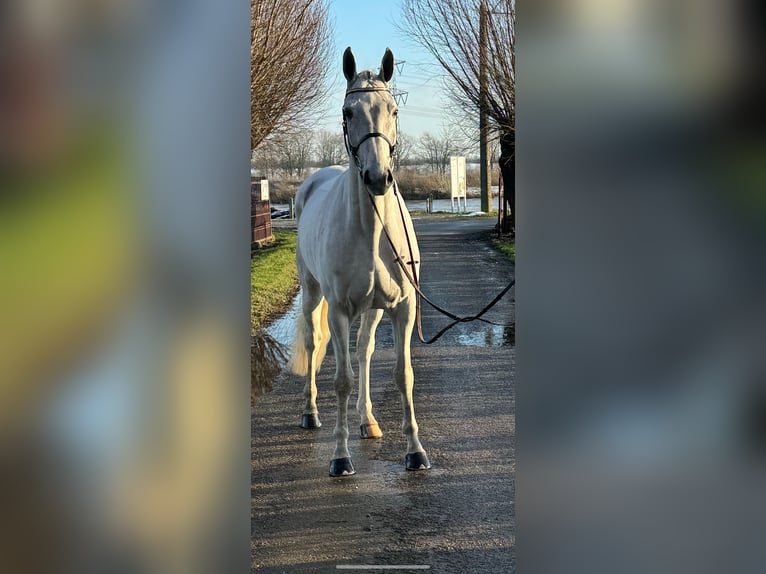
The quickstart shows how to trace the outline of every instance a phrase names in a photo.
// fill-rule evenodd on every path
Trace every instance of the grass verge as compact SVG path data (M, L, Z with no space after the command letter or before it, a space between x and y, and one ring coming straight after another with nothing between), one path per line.
M295 257L297 234L294 230L274 229L274 242L253 251L251 259L251 334L257 332L259 328L266 326L277 314L285 310L289 305L298 288L297 271Z
M506 255L515 263L515 240L507 238L493 238L490 243L498 250Z

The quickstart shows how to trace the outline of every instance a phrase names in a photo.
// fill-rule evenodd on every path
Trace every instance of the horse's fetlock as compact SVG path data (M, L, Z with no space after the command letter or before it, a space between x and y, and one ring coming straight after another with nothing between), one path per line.
M347 441L349 437L349 432L347 428L336 427L333 434L336 440Z

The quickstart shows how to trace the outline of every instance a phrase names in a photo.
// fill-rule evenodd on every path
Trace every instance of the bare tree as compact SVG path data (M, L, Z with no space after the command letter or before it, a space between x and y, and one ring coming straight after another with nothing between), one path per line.
M313 131L304 130L297 131L284 138L278 147L280 160L280 166L288 176L303 177L311 157L313 148Z
M325 0L251 0L251 150L255 149L269 134L284 132L289 126L306 125L316 116L324 93L332 47L332 31L329 23Z
M423 159L431 168L435 172L441 175L445 174L450 163L450 156L462 154L464 150L454 135L445 129L441 134L435 136L426 131L418 140L420 154Z
M394 162L395 170L397 170L408 162L413 151L413 140L409 135L401 131L397 131L397 137L394 158Z
M265 139L257 149L253 151L251 158L251 166L259 176L275 179L297 177L302 177L311 160L314 145L312 132L308 130L296 130L276 137L272 136Z
M450 98L468 114L477 114L480 105L484 104L493 129L499 138L501 152L499 162L505 186L505 202L511 206L510 219L504 224L510 229L515 225L515 46L515 0L403 0L402 7L403 13L400 28L431 53L446 72L450 80L448 87ZM486 17L486 50L480 47L480 14L483 10ZM481 69L486 70L486 90L481 89Z
M432 171L439 173L441 171L439 168L441 153L441 142L429 132L424 132L418 140L418 144L420 155L425 163L430 167Z
M338 165L346 161L346 153L344 141L342 134L336 131L325 130L318 131L315 140L315 148L317 160L320 166Z
M255 169L257 176L264 177L271 179L276 176L279 168L279 147L275 141L267 138L251 153L251 168Z

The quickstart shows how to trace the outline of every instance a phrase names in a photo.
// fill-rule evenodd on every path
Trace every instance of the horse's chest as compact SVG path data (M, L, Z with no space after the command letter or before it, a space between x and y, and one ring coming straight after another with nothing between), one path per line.
M368 264L357 267L358 272L348 286L347 292L349 300L354 302L356 307L367 308L389 308L397 305L403 296L403 291L398 278L382 264Z
M390 303L400 299L402 294L402 290L397 278L387 269L381 265L366 265L359 268L359 272L349 286L353 298L360 300L373 298L377 301L382 299Z
M404 292L402 284L401 277L395 274L384 265L380 264L375 267L374 276L374 301L373 305L378 308L385 308L397 305L400 300L404 297Z
M387 309L397 306L405 296L404 279L394 260L394 254L387 248L377 257L362 245L347 245L346 257L341 260L335 257L332 274L335 285L339 287L338 298L344 301L352 314L371 308Z

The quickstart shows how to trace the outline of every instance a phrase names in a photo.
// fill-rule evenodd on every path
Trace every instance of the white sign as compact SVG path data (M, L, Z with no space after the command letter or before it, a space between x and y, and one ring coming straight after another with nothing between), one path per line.
M269 201L269 181L263 178L260 182L260 201Z
M466 161L464 156L451 156L450 160L451 172L451 196L452 208L454 212L454 202L457 201L458 212L460 209L460 198L463 199L464 210L466 210Z

